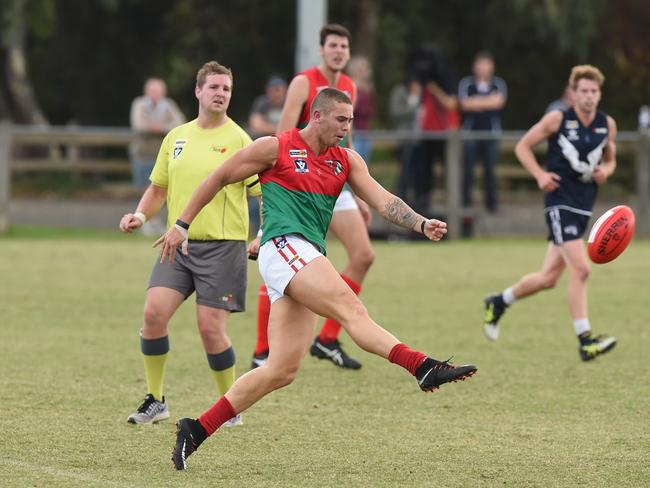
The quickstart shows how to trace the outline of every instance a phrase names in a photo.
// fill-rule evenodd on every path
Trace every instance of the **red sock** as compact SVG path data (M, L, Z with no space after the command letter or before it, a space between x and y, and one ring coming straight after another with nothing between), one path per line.
M205 430L208 436L210 436L224 423L235 416L237 415L232 406L226 397L222 396L212 407L201 415L198 420Z
M255 353L257 355L262 353L268 351L269 347L268 342L268 324L271 304L268 295L267 290L264 284L262 284L259 289L258 303L257 328L257 339Z
M411 349L403 343L399 343L392 348L387 359L392 363L397 364L408 370L414 376L418 367L423 363L427 356L420 352L415 351Z
M325 320L319 336L319 341L326 343L331 342L337 339L341 329L341 324L332 319L329 318ZM361 285L352 280L348 277L342 274L341 275L342 278L357 296L361 290Z

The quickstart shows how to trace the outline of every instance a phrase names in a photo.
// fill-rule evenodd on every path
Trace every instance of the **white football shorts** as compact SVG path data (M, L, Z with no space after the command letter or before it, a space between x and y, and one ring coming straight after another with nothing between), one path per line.
M258 262L260 273L265 283L271 304L284 295L284 291L297 272L313 260L323 255L315 246L300 236L292 234L272 238L260 248Z
M333 208L333 212L345 211L350 210L355 210L359 208L357 203L351 191L344 189L340 194L337 199Z

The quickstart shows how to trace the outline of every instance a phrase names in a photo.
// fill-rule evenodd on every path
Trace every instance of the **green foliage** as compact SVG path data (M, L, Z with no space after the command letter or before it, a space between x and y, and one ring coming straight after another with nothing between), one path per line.
M130 101L141 93L143 81L152 74L168 80L170 92L190 118L197 111L193 91L195 72L202 63L213 58L233 68L236 81L231 113L236 120L245 121L253 98L263 91L264 82L271 72L292 77L295 42L295 1L233 0L225 3L208 0L96 0L72 2L8 0L3 11L3 34L7 36L22 18L11 9L24 9L28 39L30 72L39 99L49 120L60 125L72 120L89 125L127 125ZM649 38L645 33L650 12L650 3L639 0L608 2L601 0L497 0L491 1L477 0L424 2L420 0L375 0L378 6L377 55L375 72L380 116L377 127L389 124L385 106L391 86L403 76L405 58L419 43L434 42L447 57L455 81L470 72L472 58L478 50L489 49L496 55L497 73L509 83L509 101L504 112L505 128L524 128L537 120L549 101L559 97L572 65L587 62L600 66L608 78L602 107L616 117L621 129L635 129L638 107L650 100ZM359 23L357 3L344 0L329 0L329 20L346 24L355 36Z
M620 343L612 353L591 363L580 363L566 305L566 279L556 288L514 305L504 318L501 340L488 344L481 334L482 297L500 289L540 264L546 243L542 241L497 241L430 244L376 244L377 258L364 286L363 299L373 317L410 345L445 359L453 354L455 362L477 362L479 374L465 383L444 386L435 394L423 395L406 372L382 359L361 352L344 335L342 339L350 353L364 362L360 372L347 372L307 357L294 385L272 394L244 414L244 427L220 431L191 457L187 473L173 472L169 460L174 428L172 420L154 426L134 427L125 421L146 392L138 343L145 284L156 254L144 239L96 239L19 237L0 240L0 277L0 294L3 298L0 340L3 452L0 458L0 484L4 487L250 486L287 487L347 486L540 487L560 486L633 487L650 485L647 461L650 433L647 415L650 404L643 385L650 372L645 356L650 335L647 325L647 277L650 273L650 243L636 240L616 262L594 267L590 281L591 317L595 331L616 334ZM189 299L171 323L171 352L166 375L166 393L173 419L202 412L215 400L214 387L195 326L194 299ZM239 374L247 371L255 333L255 299L259 277L254 265L250 267L249 311L232 316L228 330L237 351ZM329 248L333 261L342 266L345 253L334 242Z

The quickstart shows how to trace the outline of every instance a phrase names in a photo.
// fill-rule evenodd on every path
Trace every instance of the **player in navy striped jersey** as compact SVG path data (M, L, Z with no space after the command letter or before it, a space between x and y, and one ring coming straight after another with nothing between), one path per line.
M598 110L604 77L598 69L590 65L579 65L572 69L569 83L575 94L574 105L563 111L551 111L529 130L517 144L515 152L520 162L531 174L544 194L546 220L549 230L549 244L541 270L525 275L515 284L500 294L488 296L485 300L484 330L487 337L492 340L498 339L498 321L508 307L517 300L554 287L564 271L568 269L568 301L575 332L580 342L579 351L582 360L588 361L612 349L617 341L614 337L592 336L587 310L587 282L589 275L589 265L582 237L587 227L599 186L605 184L616 168L616 124L613 118ZM532 148L544 140L548 140L548 152L546 169L540 167Z

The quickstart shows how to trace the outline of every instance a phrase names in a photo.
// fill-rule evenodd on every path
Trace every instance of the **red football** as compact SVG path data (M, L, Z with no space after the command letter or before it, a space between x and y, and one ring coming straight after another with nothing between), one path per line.
M623 205L619 205L605 212L594 224L589 235L588 242L588 255L593 262L600 264L609 262L613 260L617 257L625 250L633 236L635 228L635 217L633 212L630 207Z

